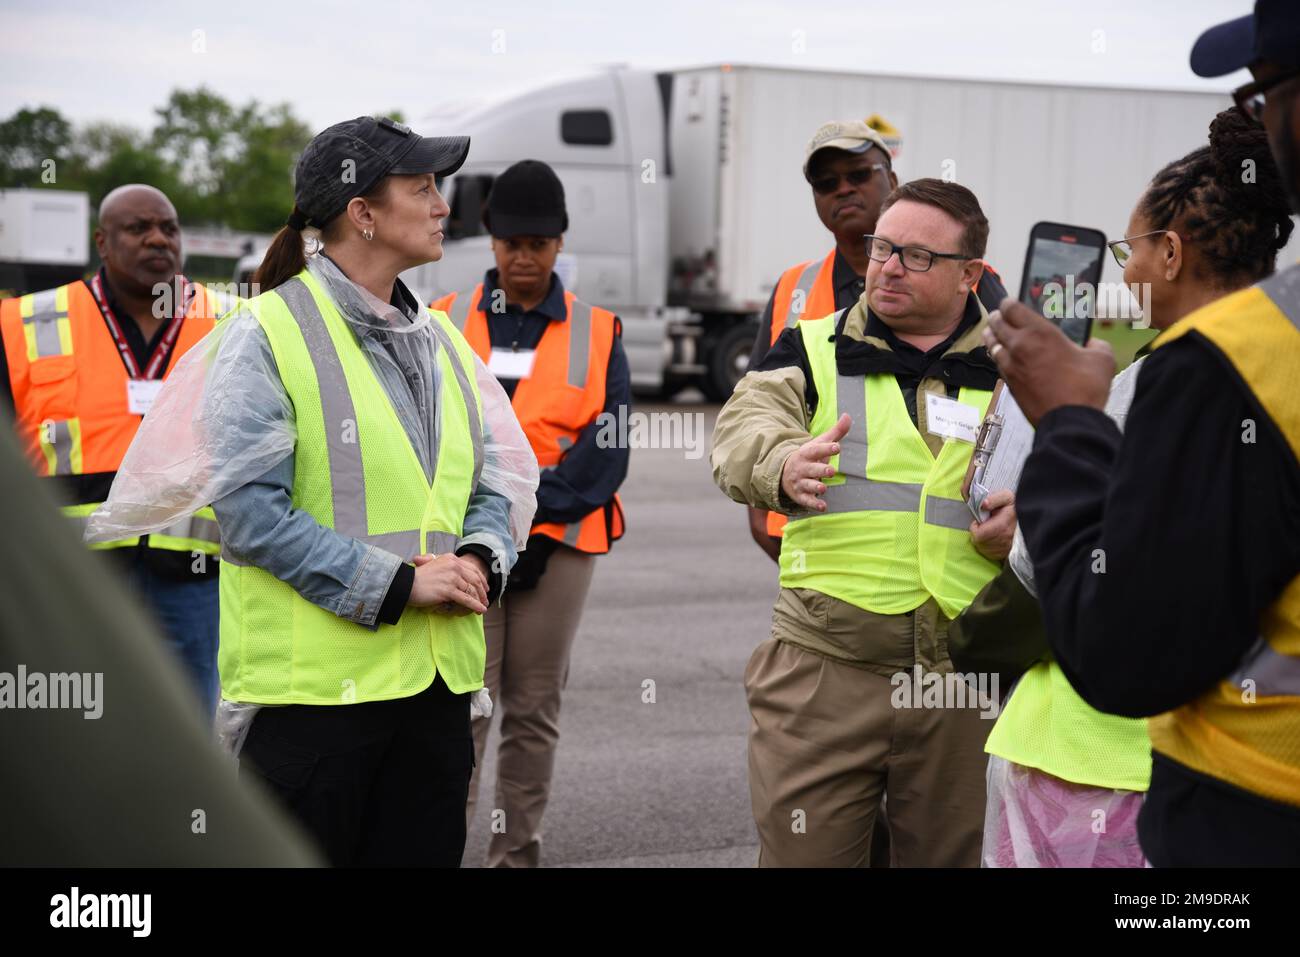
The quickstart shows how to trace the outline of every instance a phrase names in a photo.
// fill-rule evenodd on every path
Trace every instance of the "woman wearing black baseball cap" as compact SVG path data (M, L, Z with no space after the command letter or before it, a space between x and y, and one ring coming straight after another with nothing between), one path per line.
M157 401L123 467L128 475L119 503L140 527L165 520L188 502L212 502L222 531L219 730L247 773L266 784L317 840L332 864L458 865L463 854L467 792L472 769L471 698L484 687L483 613L499 593L531 523L538 466L502 390L446 317L423 309L398 277L400 271L441 258L441 219L449 212L434 179L458 169L469 147L465 137L423 138L393 120L363 117L330 127L311 140L296 167L295 206L256 275L262 291L221 322L210 343Z
M526 159L505 170L494 182L483 214L497 265L472 290L440 298L432 308L445 310L512 397L513 407L542 468L535 521L502 601L484 616L488 651L485 684L503 709L495 807L504 811L503 827L494 826L487 859L489 866L537 866L540 859L540 825L548 797L559 733L558 719L570 654L598 556L623 534L623 514L617 491L627 474L629 453L620 424L626 426L630 395L628 363L621 344L621 325L615 314L587 304L566 290L555 268L568 225L563 186L549 165ZM490 720L474 721L474 740L481 760Z

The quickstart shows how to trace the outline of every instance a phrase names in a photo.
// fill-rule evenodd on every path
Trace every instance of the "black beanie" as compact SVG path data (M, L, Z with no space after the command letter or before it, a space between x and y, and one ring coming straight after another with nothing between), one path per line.
M483 223L492 236L503 239L519 236L558 236L567 230L568 222L562 183L548 164L535 160L523 160L511 166L496 178L491 188L483 215Z

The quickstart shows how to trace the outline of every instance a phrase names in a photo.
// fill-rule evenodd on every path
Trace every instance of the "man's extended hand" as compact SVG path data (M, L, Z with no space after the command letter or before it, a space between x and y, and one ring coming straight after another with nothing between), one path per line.
M982 508L990 512L989 517L982 522L972 521L970 531L973 547L989 561L1001 562L1008 556L1013 543L1017 520L1014 506L1015 496L1011 490L1003 489L990 493L983 501Z
M822 512L827 511L826 503L818 497L828 489L822 480L834 474L836 470L828 464L830 458L840 452L840 441L848 432L852 423L851 417L845 412L827 432L813 438L790 454L783 465L781 480L781 487L787 497L803 509Z
M1082 405L1104 410L1115 370L1113 353L1108 343L1092 338L1085 348L1072 343L1060 329L1025 305L1008 297L990 317L983 339L1025 416L1034 425L1051 410L1064 405Z

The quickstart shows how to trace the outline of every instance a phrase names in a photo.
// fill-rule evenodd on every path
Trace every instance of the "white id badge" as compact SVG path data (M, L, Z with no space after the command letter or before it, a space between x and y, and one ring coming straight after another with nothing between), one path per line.
M127 379L127 397L129 413L142 416L148 413L162 388L164 380Z
M976 408L934 393L926 393L927 426L930 433L944 437L972 443L976 442L981 420L981 414Z
M530 377L535 357L535 350L515 351L493 348L490 354L488 366L489 371L498 379L524 379Z

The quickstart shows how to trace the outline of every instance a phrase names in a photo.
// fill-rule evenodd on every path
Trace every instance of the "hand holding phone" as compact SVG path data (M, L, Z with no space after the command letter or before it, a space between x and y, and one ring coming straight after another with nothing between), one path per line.
M1049 222L1039 222L1032 228L1027 249L1019 297L1020 301L1054 323L1076 344L1083 345L1089 339L1106 244L1105 235L1100 230Z

